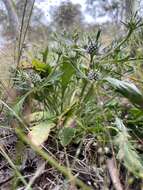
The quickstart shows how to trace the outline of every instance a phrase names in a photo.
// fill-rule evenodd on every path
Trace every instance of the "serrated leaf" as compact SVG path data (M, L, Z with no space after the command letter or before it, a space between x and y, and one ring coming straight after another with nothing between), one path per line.
M108 78L105 79L120 93L127 98L135 105L138 107L143 108L143 95L137 87L132 83L124 82L126 81L121 81L117 79L108 77Z
M41 61L37 59L33 59L32 62L32 64L35 70L39 72L42 72L48 74L51 72L51 68L50 65L46 64Z
M118 136L117 134L115 142L118 147L119 151L118 152L117 158L122 161L123 159L124 163L124 164L129 171L133 173L136 177L140 177L143 178L143 164L141 159L139 155L136 151L135 148L129 140L131 138L127 131L127 130L122 121L118 117L116 120L116 124L119 129Z
M45 121L47 122L42 122L37 125L32 127L28 135L28 137L33 144L37 146L39 146L43 144L48 138L49 134L51 130L55 125L54 123L49 122Z
M66 146L69 145L73 138L74 138L75 134L75 129L73 128L63 128L59 133L60 143L61 141L62 146Z

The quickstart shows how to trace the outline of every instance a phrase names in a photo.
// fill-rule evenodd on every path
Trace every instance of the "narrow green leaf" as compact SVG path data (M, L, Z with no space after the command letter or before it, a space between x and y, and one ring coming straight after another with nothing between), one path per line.
M63 57L62 60L61 65L61 69L63 73L61 79L61 83L64 90L65 90L67 86L71 80L72 77L75 72L75 70L72 65L70 61L67 57Z
M49 51L49 50L48 46L42 53L43 58L43 62L46 63L47 63L47 59Z
M99 39L101 34L101 29L99 29L96 36L96 43Z

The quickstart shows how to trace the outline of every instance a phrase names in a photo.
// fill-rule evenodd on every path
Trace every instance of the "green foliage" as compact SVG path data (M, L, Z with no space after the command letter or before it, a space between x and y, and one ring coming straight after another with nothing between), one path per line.
M66 146L70 144L75 135L75 129L73 128L68 128L70 127L61 129L61 131L59 133L60 143L61 141L62 146Z
M73 142L73 141L78 143L88 135L96 136L97 141L103 145L112 144L111 139L117 134L117 141L113 144L113 148L117 145L119 149L118 156L119 160L122 160L127 169L136 176L143 177L141 160L135 147L130 141L132 138L138 141L138 134L134 128L142 123L143 123L142 113L143 103L143 97L140 85L138 90L137 85L130 82L121 81L122 78L131 77L137 79L138 76L136 72L135 65L139 62L128 55L128 41L135 30L140 24L138 20L134 23L134 27L131 27L133 23L132 19L130 25L128 22L128 31L124 38L112 43L105 51L99 51L103 44L99 45L101 33L100 29L94 36L85 36L86 40L86 44L85 45L76 32L71 37L69 33L60 34L55 36L53 44L56 44L51 48L47 48L43 51L41 60L41 52L39 49L39 56L37 52L31 64L34 70L40 79L36 81L30 80L24 80L24 84L27 84L27 91L25 86L25 90L22 91L23 95L20 101L15 105L17 114L22 112L22 106L24 101L23 97L31 97L31 99L34 103L33 107L34 113L29 115L30 126L34 121L37 122L31 129L29 136L32 142L36 145L40 145L47 140L49 134L53 131L56 139L60 142L62 146L70 146ZM129 133L120 119L115 120L120 131L114 126L114 119L116 116L125 118L128 128L132 123L133 127ZM88 54L92 51L86 51L86 48L83 48L84 45L88 46L89 39L92 45L97 45L98 49L98 53ZM115 90L128 99L131 104L124 102L123 98L119 97ZM132 104L139 108L133 111L133 107ZM27 71L20 70L20 75ZM140 80L139 84L143 84ZM42 112L46 114L42 116ZM25 116L25 120L29 116ZM136 113L138 109L140 112ZM129 168L130 165L134 166Z
M143 108L143 96L139 89L132 83L129 83L124 81L120 81L120 80L108 77L108 78L105 79L119 92L124 96L129 99L132 103L138 107Z
M43 76L48 76L50 74L51 70L51 69L50 65L49 65L45 63L40 61L41 60L35 59L33 61L32 59L32 64L34 68L34 70L40 73L40 76L45 77ZM44 61L45 61L45 59L47 58L43 57Z
M61 64L61 70L63 74L62 73L61 82L63 90L64 92L66 88L69 83L70 82L73 75L74 73L75 75L75 70L72 65L70 59L66 57L62 57L62 60L60 64Z

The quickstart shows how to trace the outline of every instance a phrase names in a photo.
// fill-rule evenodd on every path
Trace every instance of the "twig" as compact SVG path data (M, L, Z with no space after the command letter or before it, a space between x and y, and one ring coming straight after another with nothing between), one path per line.
M39 166L40 167L36 169L38 170L36 171L34 176L32 177L27 186L25 189L25 190L29 190L29 188L31 188L35 181L42 173L45 167L45 162L43 163Z
M18 65L19 63L21 54L21 50L22 46L21 48L22 36L23 30L25 17L26 13L26 11L28 0L26 0L24 6L24 8L22 18L20 32L19 40L18 49L18 53L19 51L18 58Z
M23 39L21 39L21 48L19 50L19 55L17 67L19 66L20 62L20 58L22 53L23 47L23 46L27 33L30 22L30 21L32 14L35 2L35 0L33 0L29 15L26 27L25 31L23 35Z
M0 183L0 187L12 180L14 177L15 176L10 176L9 178L1 182Z
M112 56L112 52L113 53L121 47L130 37L133 31L131 30L129 30L125 38L113 49L103 56L100 60L100 61L110 56L111 54Z
M111 159L107 159L106 164L107 162L107 166L111 179L116 190L123 190L123 188L120 181L117 169L115 166L114 160L112 157Z

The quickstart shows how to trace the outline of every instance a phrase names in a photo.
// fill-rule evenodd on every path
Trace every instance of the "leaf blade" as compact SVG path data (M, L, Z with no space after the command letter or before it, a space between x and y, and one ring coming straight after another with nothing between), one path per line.
M107 81L110 83L113 88L114 88L121 94L128 99L130 99L128 100L136 106L142 109L143 109L143 95L137 87L132 83L127 82L116 79L115 78L107 77L106 80Z
M54 123L49 122L45 121L47 122L41 122L40 124L33 126L28 134L28 137L29 139L33 144L37 146L41 146L48 138L49 134L51 130L55 125Z

